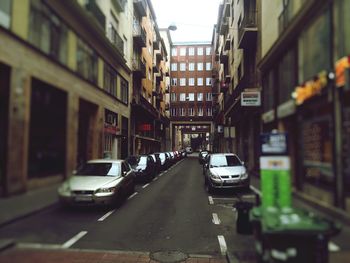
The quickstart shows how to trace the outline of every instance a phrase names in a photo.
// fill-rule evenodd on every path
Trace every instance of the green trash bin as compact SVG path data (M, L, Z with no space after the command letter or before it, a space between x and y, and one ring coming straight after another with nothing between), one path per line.
M337 234L340 230L340 225L334 223L310 214L302 210L293 209L287 213L282 213L278 210L272 211L262 211L258 208L254 208L251 213L251 220L253 225L256 242L256 249L260 262L269 262L274 263L279 262L298 263L302 262L313 263L326 263L329 261L328 248L328 241L331 236Z

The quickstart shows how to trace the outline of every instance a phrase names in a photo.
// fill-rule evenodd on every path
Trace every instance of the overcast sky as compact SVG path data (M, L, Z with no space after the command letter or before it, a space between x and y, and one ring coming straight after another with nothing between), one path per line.
M168 27L171 23L175 22L178 30L171 32L173 42L204 41L210 42L212 38L213 27L215 23L216 25L219 4L222 0L151 0L156 14L156 18L159 28L163 28Z

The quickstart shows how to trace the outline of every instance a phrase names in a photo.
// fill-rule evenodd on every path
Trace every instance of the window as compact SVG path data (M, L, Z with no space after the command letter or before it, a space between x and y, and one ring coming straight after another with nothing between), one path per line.
M189 54L190 56L194 56L195 50L194 52L194 47L190 47L189 50Z
M203 78L197 78L197 85L199 86L203 86Z
M206 47L206 55L211 55L211 47Z
M203 108L202 107L198 107L198 116L203 116Z
M177 78L172 78L171 81L171 85L173 86L177 86Z
M120 84L121 98L120 98L123 103L128 104L128 98L129 90L128 83L124 78L120 77Z
M176 112L176 108L171 108L171 116L176 116L177 115Z
M171 93L171 101L175 102L176 100L176 93Z
M48 7L38 0L32 0L30 7L29 34L29 42L54 59L64 64L67 64L67 56L68 52L67 41L68 30L66 26L57 16L52 13ZM89 65L86 64L92 63L95 58L97 63L97 57L94 51L86 45L79 39L78 44L77 56L79 72L91 70L90 75L86 74L82 74L86 79L92 80L97 79L97 64ZM6 15L7 1L0 1L0 23L1 25L5 24L7 20ZM96 77L93 73L92 70L96 65ZM81 67L85 67L84 71Z
M194 109L192 108L188 108L188 115L190 116L194 116Z
M197 50L197 54L198 56L202 56L203 54L203 48L202 47L198 47Z
M104 65L104 84L103 89L113 96L116 97L117 97L117 72L110 66L106 63Z
M186 78L180 78L180 86L186 86Z
M171 52L172 56L177 56L177 48L172 48L172 54Z
M211 62L207 62L206 65L206 71L210 71L212 69L211 64Z
M197 93L197 101L203 101L203 93Z
M189 63L189 71L194 71L195 67L195 63Z
M180 116L185 116L186 114L185 115L186 109L184 108L180 108Z
M108 26L108 28L107 35L112 44L117 47L118 50L124 54L126 54L124 48L124 42L120 35L118 33L119 23L115 16L113 15L110 16L111 21ZM125 48L127 47L125 44Z
M171 66L171 70L173 71L177 71L177 63L172 63Z
M180 56L186 56L186 48L184 47L182 48L180 48Z
M6 28L8 28L10 27L11 17L11 4L12 0L1 0L0 3L0 26L2 26Z
M87 45L79 38L78 37L77 50L76 56L77 60L77 72L85 78L91 81L96 84L97 82L97 67L98 59L95 51L92 49Z
M186 101L186 94L184 93L180 93L180 101Z
M198 63L197 65L197 69L198 71L202 71L203 69L203 63Z
M149 66L148 71L148 79L151 80L152 78L152 73L151 75L152 70Z
M194 101L194 93L189 93L188 96L188 100L190 101Z
M206 96L206 101L212 101L212 93L207 93Z
M193 78L189 78L189 86L194 86L195 84L195 79Z
M210 78L206 78L206 86L211 86L212 80L212 78L208 77Z
M186 71L186 63L180 63L180 71Z
M206 110L207 116L212 116L212 108L208 107Z

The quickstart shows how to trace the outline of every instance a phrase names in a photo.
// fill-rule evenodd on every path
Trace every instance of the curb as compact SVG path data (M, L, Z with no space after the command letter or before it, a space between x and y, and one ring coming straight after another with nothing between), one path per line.
M228 263L239 263L239 262L235 256L230 252L226 252L226 258Z
M15 240L11 239L0 239L0 252L1 252L5 250L15 246L16 243Z

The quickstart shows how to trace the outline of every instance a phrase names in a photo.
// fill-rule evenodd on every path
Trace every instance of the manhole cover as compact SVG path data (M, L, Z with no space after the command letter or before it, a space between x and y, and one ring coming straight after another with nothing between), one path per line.
M179 251L158 251L160 252L155 252L151 254L151 258L154 260L164 263L173 263L183 261L187 259L188 257L188 255Z

